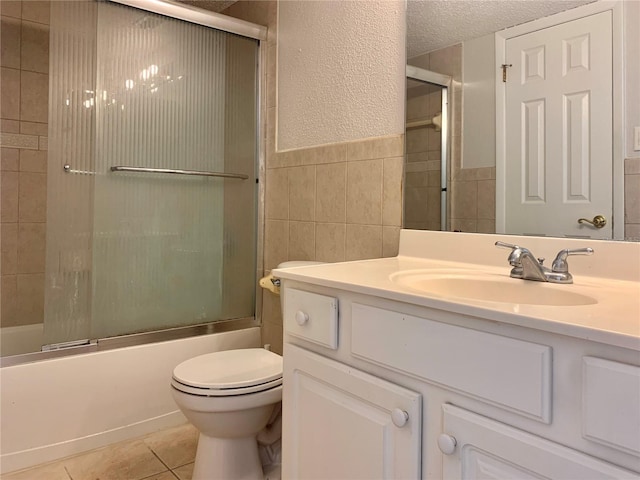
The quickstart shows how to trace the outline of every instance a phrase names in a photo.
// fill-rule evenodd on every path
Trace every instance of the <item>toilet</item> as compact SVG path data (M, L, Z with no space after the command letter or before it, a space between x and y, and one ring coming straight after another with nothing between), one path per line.
M256 439L256 435L265 428L282 396L282 357L263 348L222 351L201 355L185 361L175 367L171 383L173 398L184 415L200 431L192 480L256 480L264 478Z

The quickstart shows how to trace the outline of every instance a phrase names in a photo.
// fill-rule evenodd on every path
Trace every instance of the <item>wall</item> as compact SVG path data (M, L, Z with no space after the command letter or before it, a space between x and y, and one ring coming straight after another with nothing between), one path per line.
M1 69L0 129L1 159L1 205L0 209L2 254L0 266L1 276L1 300L0 327L10 327L41 323L43 319L44 297L44 272L45 248L48 97L49 3L45 1L4 1L0 2L2 46L0 59Z
M278 151L401 133L404 129L403 111L399 106L404 102L405 6L401 0L369 0L364 4L360 1L285 1L279 2L278 80Z

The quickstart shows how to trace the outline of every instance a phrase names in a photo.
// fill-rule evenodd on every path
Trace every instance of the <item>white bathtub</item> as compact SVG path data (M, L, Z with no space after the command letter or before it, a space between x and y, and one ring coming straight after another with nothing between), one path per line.
M38 352L41 350L43 334L43 323L29 325L0 328L0 353L4 356L15 355L33 352Z
M214 334L66 357L0 368L0 473L5 473L61 458L122 440L142 435L186 422L173 401L170 391L170 380L173 368L183 360L204 353L235 348L260 347L260 329L256 327L237 331Z

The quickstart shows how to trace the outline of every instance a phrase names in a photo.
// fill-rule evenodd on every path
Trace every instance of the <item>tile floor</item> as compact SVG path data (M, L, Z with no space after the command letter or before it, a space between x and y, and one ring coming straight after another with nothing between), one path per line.
M188 424L149 434L140 438L125 441L53 462L28 469L2 475L1 480L191 480L198 436L197 429Z

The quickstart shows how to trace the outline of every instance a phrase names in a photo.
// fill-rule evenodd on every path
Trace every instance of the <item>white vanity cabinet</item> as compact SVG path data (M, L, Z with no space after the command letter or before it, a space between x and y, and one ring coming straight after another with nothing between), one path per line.
M640 478L640 356L638 351L511 324L485 317L459 314L323 284L283 278L284 303L283 479L431 479L617 479Z

